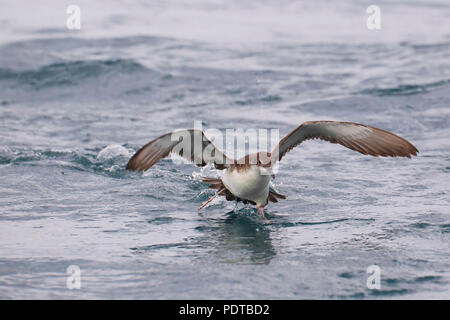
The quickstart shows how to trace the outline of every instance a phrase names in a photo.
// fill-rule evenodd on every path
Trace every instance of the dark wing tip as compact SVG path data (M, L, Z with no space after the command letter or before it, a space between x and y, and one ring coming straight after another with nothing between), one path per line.
M156 163L157 161L152 160L152 158L147 156L152 155L151 153L147 154L150 151L148 147L149 147L151 143L148 144L144 146L135 153L129 161L126 166L126 170L143 172L148 169Z
M373 137L367 139L363 139L360 141L356 141L357 148L352 148L355 146L348 147L352 149L368 155L386 157L404 157L411 158L411 156L416 156L419 152L417 148L407 140L391 132L380 129L375 127L367 126L373 130Z
M135 160L134 162L134 157L130 159L126 166L126 170L135 171L140 171L136 165Z
M126 170L133 171L144 171L144 169L139 167L138 162L136 160L136 155L139 153L136 153L129 161L126 166Z

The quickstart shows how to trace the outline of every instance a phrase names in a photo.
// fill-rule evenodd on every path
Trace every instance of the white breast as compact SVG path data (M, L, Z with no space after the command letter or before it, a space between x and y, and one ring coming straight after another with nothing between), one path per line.
M269 191L269 187L270 175L262 175L258 166L252 166L247 170L233 170L227 169L224 173L222 180L227 189L236 196L242 199L254 201L259 206L263 206L266 204Z

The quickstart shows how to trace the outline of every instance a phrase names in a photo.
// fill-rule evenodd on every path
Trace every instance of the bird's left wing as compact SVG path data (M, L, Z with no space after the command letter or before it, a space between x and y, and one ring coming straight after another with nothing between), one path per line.
M272 164L282 159L281 158L290 150L305 140L314 139L319 139L334 143L340 144L348 148L366 155L378 156L403 157L410 157L417 154L418 150L410 143L406 140L392 133L371 126L350 122L324 121L309 121L302 124L281 140L271 153Z

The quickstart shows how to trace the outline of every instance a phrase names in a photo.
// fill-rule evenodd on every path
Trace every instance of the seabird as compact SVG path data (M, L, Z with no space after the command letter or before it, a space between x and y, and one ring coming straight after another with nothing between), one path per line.
M388 157L411 157L419 152L416 147L406 140L390 132L370 126L351 122L323 121L309 121L303 123L283 138L271 152L259 152L247 155L239 159L231 159L216 147L205 135L203 131L196 129L180 130L165 134L149 142L135 153L126 166L127 170L145 171L171 153L176 153L199 166L204 166L209 163L213 164L217 170L224 170L222 178L215 178L203 177L203 181L212 188L217 190L216 194L201 205L201 209L218 196L225 196L228 201L236 200L256 205L262 220L267 221L264 215L264 208L269 202L276 202L280 199L286 199L285 195L279 194L269 187L270 180L273 175L271 169L286 153L305 140L319 139L339 144L365 155ZM179 137L190 137L191 148L179 149L180 139L173 139L174 133ZM194 141L200 141L196 146Z

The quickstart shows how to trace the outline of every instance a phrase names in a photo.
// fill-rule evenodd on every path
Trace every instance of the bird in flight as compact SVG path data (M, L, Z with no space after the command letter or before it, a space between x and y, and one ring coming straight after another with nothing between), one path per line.
M203 182L209 185L209 187L217 190L214 196L210 198L201 205L200 210L218 196L223 196L230 201L236 200L255 205L262 219L267 221L264 215L264 207L270 202L276 202L280 199L286 199L285 195L279 194L269 187L270 180L273 176L272 169L277 162L281 160L286 153L304 141L312 139L319 139L342 145L350 149L366 155L388 157L411 157L419 152L416 147L406 140L392 133L371 126L350 122L324 121L309 121L303 123L283 138L271 152L259 152L247 155L239 159L232 159L219 150L205 135L203 131L196 129L178 130L161 136L149 142L135 153L127 164L126 169L131 170L144 171L150 168L161 159L166 157L171 153L177 154L199 166L213 164L217 170L224 170L222 178L203 177Z

